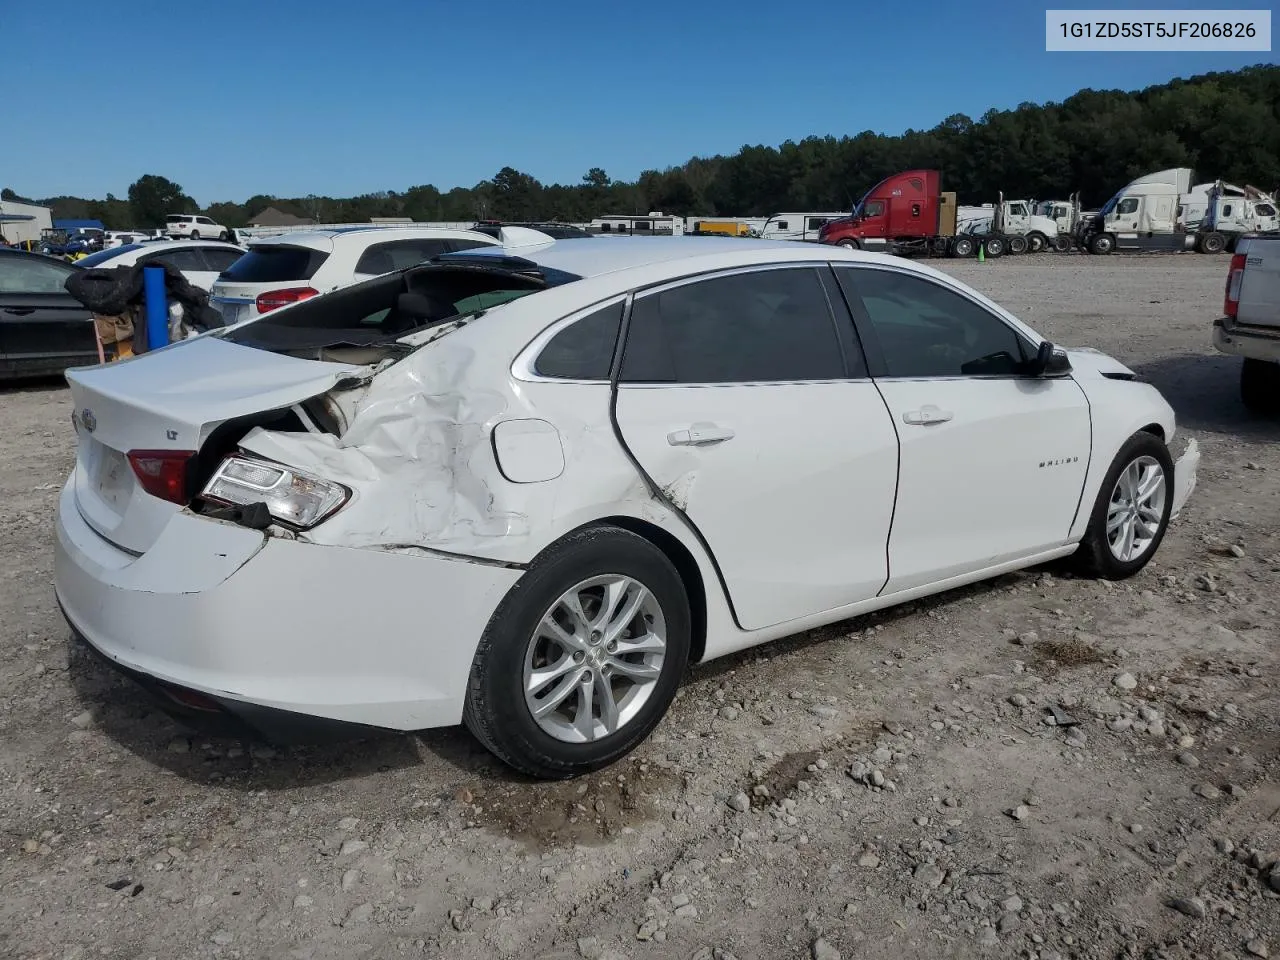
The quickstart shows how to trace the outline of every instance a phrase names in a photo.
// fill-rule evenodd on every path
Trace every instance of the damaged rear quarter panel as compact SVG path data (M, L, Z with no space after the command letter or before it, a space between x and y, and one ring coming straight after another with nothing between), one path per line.
M440 338L383 371L359 389L330 395L350 424L342 435L252 430L240 443L245 450L344 484L354 492L351 501L333 517L297 538L320 544L391 549L415 546L509 563L527 563L546 546L577 526L613 515L635 516L667 528L680 526L669 510L653 498L618 444L609 419L609 384L519 382L510 375L511 361L531 338L559 315L542 308L545 322L530 317L521 325L518 311L554 291L512 303ZM560 476L543 482L515 483L503 477L493 453L492 432L503 420L544 419L558 428L566 465Z

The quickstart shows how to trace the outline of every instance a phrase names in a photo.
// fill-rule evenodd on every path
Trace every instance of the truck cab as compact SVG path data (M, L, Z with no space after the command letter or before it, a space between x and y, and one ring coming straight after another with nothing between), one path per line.
M829 222L820 227L819 242L884 252L947 254L949 239L956 235L955 193L942 194L939 189L940 175L936 170L911 170L886 178L869 190L855 206L850 216Z

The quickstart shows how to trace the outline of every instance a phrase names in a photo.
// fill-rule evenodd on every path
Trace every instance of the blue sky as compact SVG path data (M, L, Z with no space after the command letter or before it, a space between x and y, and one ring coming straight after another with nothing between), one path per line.
M547 182L577 182L588 167L601 166L616 179L757 143L776 144L803 136L929 128L948 115L1064 98L1082 87L1135 89L1175 77L1275 61L1275 53L1045 53L1044 4L1017 0L895 3L729 0L446 2L431 0L223 0L213 2L39 3L3 0L3 153L0 183L26 195L123 196L139 174L154 173L174 179L202 204L254 194L343 196L428 183L444 188L474 184L509 164ZM1162 0L1161 8L1250 7L1250 3ZM1102 7L1100 3L1055 3L1055 7Z

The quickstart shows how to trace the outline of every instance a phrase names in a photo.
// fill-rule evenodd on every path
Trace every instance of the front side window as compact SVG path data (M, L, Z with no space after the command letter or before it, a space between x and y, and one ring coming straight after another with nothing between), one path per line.
M840 343L819 275L814 268L778 268L714 277L635 298L621 372L621 381L635 383L734 383L832 380L846 377Z
M36 257L7 257L0 257L0 292L15 293L58 294L66 292L64 284L72 268L59 265L55 262Z
M624 306L623 300L596 311L574 322L557 333L540 352L534 365L534 372L543 377L578 380L608 380Z
M884 202L879 200L873 200L867 202L864 208L864 215L868 217L879 216L884 213Z
M930 280L891 270L841 268L838 273L847 295L860 300L884 359L888 378L935 378L973 376L1010 376L1022 374L1030 357L1030 348L1012 327L977 303Z
M1121 200L1117 208L1118 215L1126 215L1135 213L1138 208L1138 199L1130 197Z

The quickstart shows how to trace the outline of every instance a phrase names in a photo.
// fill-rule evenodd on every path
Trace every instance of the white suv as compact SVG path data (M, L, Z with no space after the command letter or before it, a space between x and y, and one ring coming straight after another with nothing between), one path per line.
M210 217L199 215L168 215L166 219L166 231L169 236L175 238L220 240L225 241L231 238L228 228L215 222Z
M383 227L371 226L297 232L249 241L247 253L218 277L211 290L210 301L229 325L334 289L417 264L440 254L499 244L497 238L478 232L422 227Z

